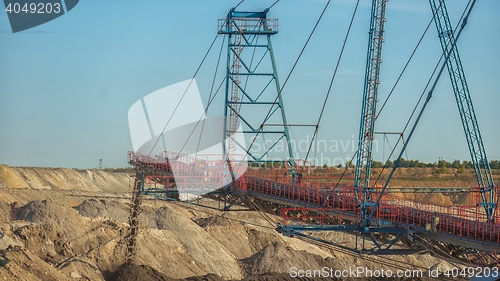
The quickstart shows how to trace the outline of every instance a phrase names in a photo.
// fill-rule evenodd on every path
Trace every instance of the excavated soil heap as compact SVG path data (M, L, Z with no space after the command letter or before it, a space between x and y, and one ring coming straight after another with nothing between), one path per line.
M147 265L125 264L121 266L106 279L108 281L175 281L179 280L198 281L225 281L225 279L213 274L208 274L204 276L196 276L183 279L176 279L170 278L164 274L151 267ZM280 279L261 279L264 280L282 280ZM172 265L175 266L181 266L179 265ZM262 280L260 279L253 279L256 280Z
M166 276L166 275L147 265L125 264L121 266L106 279L112 281L136 281L134 280L141 281L171 281L177 279L172 279Z
M130 178L122 173L110 173L106 171L10 167L0 164L0 280L52 280L56 281L77 280L193 280L223 281L227 280L337 280L333 278L291 278L289 272L291 267L296 266L306 269L314 269L326 266L336 269L344 269L354 266L364 266L375 269L388 266L383 264L385 258L358 256L308 243L299 239L284 236L275 231L276 223L281 221L278 216L251 211L239 212L223 212L177 202L144 199L139 218L140 226L134 261L135 265L123 265L128 257L124 241L128 231L128 219L130 208ZM396 256L394 266L426 269L431 267L450 268L451 264L427 254ZM355 237L346 233L320 232L314 236L348 247L355 245ZM201 203L214 207L219 203L207 199ZM277 206L262 204L271 214Z

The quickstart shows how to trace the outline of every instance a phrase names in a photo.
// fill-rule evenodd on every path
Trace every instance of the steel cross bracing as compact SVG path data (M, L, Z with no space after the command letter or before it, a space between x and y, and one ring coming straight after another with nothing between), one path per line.
M356 170L354 183L356 196L363 209L366 210L366 207L373 205L369 189L370 173L372 161L372 146L374 135L374 131L378 90L380 72L380 68L382 61L382 47L384 40L384 31L386 8L387 0L372 0L372 6L369 36L364 90L358 143L358 151L356 165Z
M277 229L280 233L289 236L299 236L323 243L329 244L361 254L381 255L394 254L408 254L420 252L424 249L435 252L427 247L443 245L449 251L443 256L460 255L459 261L469 263L468 255L474 255L474 264L488 265L498 262L497 251L500 247L500 224L489 223L484 221L484 214L479 207L469 206L442 206L410 200L388 194L383 195L377 207L369 210L374 210L373 217L373 224L369 227L358 224L362 221L362 215L351 187L347 187L337 190L325 188L319 189L315 187L289 184L271 179L263 179L261 173L254 176L246 176L238 181L238 188L253 198L291 207L281 208L280 212L283 222L278 224ZM356 247L350 247L320 238L311 233L322 231L335 231L355 233L360 239L356 239ZM490 263L477 260L477 254L486 254L492 257ZM393 248L399 241L411 247L409 249ZM427 246L420 245L419 239L427 239ZM381 242L380 237L384 237Z
M489 221L493 219L496 206L495 185L481 136L472 101L456 43L456 40L444 0L430 0L430 5L434 15L434 20L444 55L447 59L446 63L460 115L467 142L475 172L482 199L482 203L489 218Z
M237 146L244 150L252 161L263 162L269 154L281 141L285 141L289 155L289 163L291 167L295 167L292 145L289 137L289 133L281 91L271 39L271 35L278 34L278 19L267 19L267 10L260 12L240 12L233 9L229 13L226 19L219 20L219 34L224 34L228 36L226 79L226 91L224 115L227 119L224 129L224 139L229 141L223 143L223 152L224 158L235 151ZM237 134L241 134L253 144L257 139L266 137L273 142L268 145L259 145L263 150L257 152L253 151L251 146L247 148L237 140ZM248 81L254 77L258 77L265 82L256 87ZM254 117L269 110L269 113L265 119L256 121ZM241 124L241 131L237 130Z

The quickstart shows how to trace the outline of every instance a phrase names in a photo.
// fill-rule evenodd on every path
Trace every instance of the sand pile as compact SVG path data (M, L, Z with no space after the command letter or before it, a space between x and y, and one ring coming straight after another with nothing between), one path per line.
M320 256L301 250L297 250L282 241L276 241L267 245L259 252L249 258L244 260L244 262L248 271L251 275L259 275L272 272L275 273L288 273L291 267L300 265L303 268L318 269L325 266L329 267L333 264L331 258L324 259Z
M221 244L228 249L239 259L250 257L262 249L266 245L278 238L274 229L270 229L270 231L260 228L258 229L254 226L240 221L218 216L209 217L197 220L196 223L203 228L206 232L210 234ZM219 235L223 233L226 235Z
M257 212L221 212L185 204L161 201L144 200L140 221L141 225L137 242L136 266L123 267L126 256L123 240L128 230L129 201L120 198L120 193L109 198L102 192L114 192L122 175L114 175L100 171L78 171L69 169L15 168L0 166L0 232L5 235L0 241L0 276L10 280L104 280L114 272L116 280L162 280L177 279L221 281L248 278L252 280L307 280L303 279L290 279L289 266L346 268L351 265L378 266L360 258L313 245L295 238L284 237L275 231L275 225L268 222ZM397 257L407 263L429 267L441 261L428 255ZM323 238L335 241L345 246L354 244L354 237L344 233L323 233ZM104 183L107 176L113 177L117 182ZM281 219L272 215L268 216L277 223ZM127 178L122 188L129 191ZM76 189L85 191L80 194ZM96 196L92 200L87 196ZM267 205L271 210L275 206ZM102 189L97 185L102 182Z
M449 196L446 196L441 193L436 192L434 193L405 193L405 198L411 200L419 202L425 202L430 204L434 204L442 206L453 206L454 204L452 200Z
M124 227L109 221L98 220L92 221L81 216L73 209L49 199L41 201L33 201L22 207L15 209L17 221L30 222L27 224L16 224L12 229L14 234L17 239L22 241L26 250L36 255L55 266L65 267L74 262L75 258L80 260L83 264L87 264L92 268L91 272L95 272L95 269L100 269L108 260L120 258L111 256L107 258L99 259L95 259L95 252L99 253L101 248L105 248L110 241L118 240ZM113 248L117 245L115 241ZM124 261L118 261L120 264Z
M68 228L72 232L82 228L77 225L85 222L85 220L78 215L75 211L70 209L66 206L51 199L45 200L38 200L30 202L24 206L16 208L13 210L15 214L16 220L22 220L42 224L57 224L61 226L61 228Z
M212 273L225 278L234 279L240 279L244 277L243 273L239 265L238 259L212 236L206 232L194 222L190 219L194 216L190 212L176 205L168 204L164 207L160 208L157 212L157 218L158 228L166 230L174 234L177 238L184 246L186 250L191 256L191 260L180 263L184 266L190 267L186 264L198 265L204 268L207 273Z
M0 180L7 188L46 190L81 190L99 192L127 192L129 188L129 184L130 176L125 173L111 173L101 170L81 170L62 168L45 168L23 167L11 167L4 165L0 165Z
M125 264L121 266L106 279L112 281L168 281L175 280L177 279L172 279L168 277L164 274L151 267L147 265Z
M173 279L160 272L153 268L147 265L125 264L121 266L106 279L108 281L173 281L180 280L182 279ZM185 278L181 280L193 281L222 281L226 280L218 276L213 274L208 274L203 276L196 276Z
M111 218L120 222L124 223L128 222L128 218L130 214L130 207L127 203L115 201L98 199L87 199L77 206L73 208L82 216L90 218L95 218L100 217L107 218Z
M0 254L0 260L7 262L0 267L0 277L3 280L16 280L37 281L41 280L54 281L63 281L72 280L71 278L60 271L37 256L23 249L15 248L11 250L3 251Z

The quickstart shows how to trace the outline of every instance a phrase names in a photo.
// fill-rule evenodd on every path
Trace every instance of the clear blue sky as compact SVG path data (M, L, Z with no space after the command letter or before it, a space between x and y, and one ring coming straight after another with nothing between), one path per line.
M11 165L93 168L101 157L106 167L125 167L127 151L132 149L128 128L127 113L130 106L142 97L160 88L191 78L217 32L217 19L224 18L230 8L240 1L233 0L135 1L109 1L83 0L67 14L50 22L23 32L12 34L5 11L0 13L0 163ZM500 159L498 116L500 101L498 82L500 71L500 0L480 0L476 6L458 44L489 159ZM316 123L354 6L355 0L333 0L300 62L283 93L290 123ZM339 72L320 129L320 139L347 143L357 139L368 33L370 1L362 0ZM439 158L469 160L469 153L447 73L442 79L408 149L408 158L434 163ZM384 100L431 17L428 1L391 0L388 6L380 91L380 101ZM272 38L280 77L284 80L325 4L325 0L281 0L267 15L280 20L279 33ZM377 131L401 131L441 52L434 24L375 127ZM219 39L197 79L202 96L206 101L221 41ZM456 23L467 2L463 0L447 0L452 24ZM240 6L239 10L262 10L275 1L247 1ZM389 148L380 136L379 147L374 159L381 161ZM352 149L347 149L324 157L344 158L352 156ZM296 130L294 135L298 143L308 132ZM213 110L222 110L222 99L217 99ZM388 141L393 145L396 140L392 135Z

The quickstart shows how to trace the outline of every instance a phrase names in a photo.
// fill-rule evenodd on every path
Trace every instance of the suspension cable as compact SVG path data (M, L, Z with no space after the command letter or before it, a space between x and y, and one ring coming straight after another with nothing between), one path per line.
M352 163L354 159L357 155L359 151L360 150L356 150L356 151L349 162L346 162L345 168L343 172L339 178L334 188L335 190L337 189L339 185L341 180L342 180L349 168L349 165L352 164Z
M217 34L213 40L203 58L195 72L192 79L190 81L179 101L173 111L165 125L162 130L160 134L156 140L149 153L148 156L150 156L160 139L160 138L164 133L167 127L182 101L191 85L194 79L198 73L215 43L219 34ZM244 0L242 0L243 3Z
M418 100L407 122L404 127L403 134L407 129L413 117L417 110L418 106L421 102L439 66L446 54L442 53L430 77L427 82L427 83ZM471 0L469 1L456 26L454 30L454 33L459 30L455 40L456 43L464 27L467 22L467 19L474 5L475 1L471 4ZM381 171L377 177L375 181L373 186L375 186L381 176L383 172L387 167L388 161L393 155L395 152L396 148L399 143L401 139L398 139L395 145L387 159L387 160ZM441 67L440 74L444 70L445 64ZM433 14L432 20L434 20L435 14ZM462 24L459 31L460 22L462 22ZM441 3L439 7L443 4ZM408 144L408 138L407 141Z
M253 139L250 145L246 151L244 158L248 156L250 150L254 144L256 140L258 135L262 132L264 125L263 127L264 121L268 119L271 113L272 112L277 101L281 96L282 92L293 72L312 37L323 16L329 5L331 1L332 0L328 0L323 10L315 24L305 43L298 56L286 78L285 81L279 90L277 95L273 103L273 104L266 115L262 124L259 128L256 135Z
M399 82L401 78L412 59L415 54L432 23L434 19L435 14L433 14L427 26L414 49L412 53L407 61L396 82L392 88L388 96L384 102L375 119L377 119L380 114L384 108L386 104ZM433 71L431 76L428 81L426 86L420 97L409 118L403 130L403 133L408 126L420 103L430 82L436 71L443 56L442 55L438 63ZM383 173L384 170L387 166L388 162L394 153L400 139L399 138L396 144L387 158L381 172L378 174L377 178L374 183L374 187L378 181ZM346 169L337 183L336 188L344 175L347 170L347 167ZM358 152L356 150L355 156Z
M192 136L200 122L201 120L202 122L203 116L204 116L206 111L203 112L198 121L192 130L187 139L183 145L179 152L179 154L182 153L183 150L187 144L188 141ZM208 108L212 103L215 98L219 92L219 91L226 80L226 78L224 78L219 85L215 93L207 105L206 110L208 110ZM198 152L199 147L201 139L201 132L200 134L200 138L198 144L197 151L195 152ZM203 119L203 126L204 126L205 119L204 121ZM203 127L202 128L203 131Z
M194 132L198 125L201 120L202 118L203 120L199 138L198 141L197 147L195 153L195 157L197 156L199 149L204 129L206 121L206 119L203 119L203 115L207 116L207 113L213 99L212 97L215 83L220 63L222 55L223 49L224 49L225 37L223 37L223 39L219 53L219 56L217 60L217 64L216 64L214 76L212 80L211 88L209 96L207 105L204 112L193 129L185 143L179 152L180 155L186 144L189 140L191 136ZM215 96L218 92L219 88L215 94Z
M387 188L390 181L394 173L397 168L402 155L412 136L419 122L421 117L427 106L432 97L433 92L435 89L445 68L451 53L446 54L443 52L438 63L437 68L443 57L445 58L443 63L436 78L435 79L433 84L427 95L427 97L415 121L407 138L407 141L403 147L381 191L380 195L384 193ZM459 30L454 40L450 40L449 45L452 41L456 45L462 31L467 23L467 20L471 12L473 7L476 0L471 0L470 0L463 13L461 18L458 23L454 31ZM370 220L372 218L377 208L373 208L369 216ZM382 196L378 196L375 206L378 206ZM429 84L433 77L429 79ZM462 23L460 29L459 28L460 23ZM472 1L474 2L470 5ZM450 46L453 48L454 46Z
M225 77L221 84L218 88L214 96L212 97L213 90L216 77L220 63L223 49L224 49L225 37L223 39L220 50L214 75L212 82L211 89L207 105L204 112L200 117L198 121L192 130L181 149L180 148L179 154L182 152L186 145L198 126L200 121L202 121L203 115L207 116L206 115L211 104L213 100L218 93L222 85L225 80ZM200 144L206 120L203 120L200 134L196 151L196 156L199 149ZM252 67L255 55L256 47L254 47L252 58L250 64L250 69ZM245 84L245 90L247 85L249 76L248 75ZM257 41L258 43L258 36ZM239 115L239 110L238 113Z
M276 0L272 5L267 8L267 10L271 9L274 5L278 3L280 0Z
M331 79L325 99L322 106L318 120L316 125L316 129L314 133L306 155L305 160L306 161L309 155L314 142L314 140L317 136L318 131L320 123L322 119L324 111L330 95L331 91L341 60L348 40L355 16L356 15L360 0L357 0L352 16L350 22L349 26L346 33L337 63ZM303 171L304 167L302 167L301 172Z
M434 13L426 28L423 33L414 49L406 63L399 75L396 81L388 95L381 107L375 118L376 119L377 119L392 95L399 82L413 58L416 52L428 31L430 27L431 26L435 16L435 13ZM441 7L442 3L440 3Z
M399 82L406 69L413 57L420 44L431 26L438 9L442 6L442 1L436 11L432 16L427 26L413 51L391 90L388 96L384 102L376 116L376 120L378 118ZM403 129L403 133L405 132L419 105L436 71L444 55L442 54L431 75L415 106L412 111L408 120ZM381 171L378 175L373 185L375 186L382 175L384 170L386 169L391 158L395 151L400 139L399 138L395 145L392 149L383 166Z
M235 9L246 0L242 0L234 7L232 8Z

